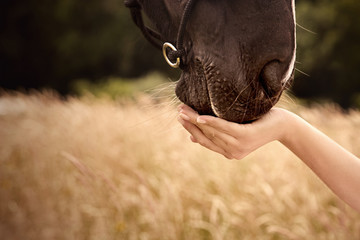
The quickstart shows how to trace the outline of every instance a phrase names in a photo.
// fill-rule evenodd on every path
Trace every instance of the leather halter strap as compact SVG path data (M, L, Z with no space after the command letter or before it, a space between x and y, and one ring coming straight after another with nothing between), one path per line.
M139 27L145 38L157 48L163 51L164 57L167 62L171 66L175 68L180 67L181 69L184 65L184 62L181 62L181 59L186 56L186 51L183 45L183 40L185 32L185 29L196 0L188 0L185 6L182 16L180 24L177 35L176 44L176 48L171 43L164 41L161 35L153 30L145 26L143 21L141 9L141 5L135 0L125 0L125 6L130 9L132 18L135 24Z

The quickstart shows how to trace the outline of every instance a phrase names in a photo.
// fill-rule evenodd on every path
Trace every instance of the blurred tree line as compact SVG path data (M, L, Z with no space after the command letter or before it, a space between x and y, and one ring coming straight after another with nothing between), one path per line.
M179 72L169 68L162 58L162 54L147 42L132 22L128 10L122 5L124 0L1 0L0 7L0 87L14 89L52 87L63 93L69 93L71 82L77 79L87 79L91 81L100 81L110 77L118 76L124 78L138 77L154 70L162 72L176 80ZM309 99L326 99L335 101L345 107L360 107L360 67L360 17L360 0L297 0L297 20L299 24L297 30L298 48L295 83L292 89L296 96Z
M87 79L91 81L99 81L110 76L136 77L155 69L166 71L167 67L158 51L145 41L131 20L128 9L123 6L123 0L1 0L0 7L0 86L7 88L31 88L52 87L63 93L67 93L71 82L75 79Z
M332 100L344 107L355 107L360 108L360 17L360 0L298 0L296 9L298 26L297 31L297 41L298 47L296 68L304 72L310 76L306 76L298 72L296 76L293 88L295 95L305 98ZM302 26L310 30L310 31L302 29Z

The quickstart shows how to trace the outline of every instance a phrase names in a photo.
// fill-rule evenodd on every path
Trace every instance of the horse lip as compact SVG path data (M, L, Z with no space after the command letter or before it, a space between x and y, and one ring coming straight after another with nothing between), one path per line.
M214 105L211 100L209 91L208 86L208 80L206 74L203 70L203 66L201 64L201 71L199 71L197 75L189 71L184 71L179 80L176 87L175 91L176 95L180 101L196 110L200 114L215 116L220 116L216 112ZM200 89L198 88L202 89L202 93L196 95L191 93L191 88ZM187 85L192 83L200 84L196 86L192 85Z
M210 101L211 109L212 111L215 116L220 117L220 115L217 111L210 97Z
M209 100L210 105L212 112L215 116L220 117L220 113L216 110L214 103L209 90L209 80L208 76L209 77L202 63L200 64L202 64L203 72L205 78L206 84L205 82L206 88L206 93Z

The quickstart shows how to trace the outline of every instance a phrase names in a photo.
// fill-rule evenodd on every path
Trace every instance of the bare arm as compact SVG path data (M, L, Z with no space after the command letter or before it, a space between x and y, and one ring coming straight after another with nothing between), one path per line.
M290 120L287 124L287 134L284 135L280 141L295 154L315 172L328 186L336 194L351 206L360 212L360 160L331 139L296 115L289 113Z
M329 187L336 194L356 210L360 212L360 160L354 155L349 152L301 118L294 114L283 109L275 108L260 119L250 124L238 124L230 122L217 118L209 116L200 116L194 111L186 105L179 106L179 121L191 135L191 140L223 155L228 158L232 158L241 159L253 151L265 144L272 141L278 140L295 154L317 174Z

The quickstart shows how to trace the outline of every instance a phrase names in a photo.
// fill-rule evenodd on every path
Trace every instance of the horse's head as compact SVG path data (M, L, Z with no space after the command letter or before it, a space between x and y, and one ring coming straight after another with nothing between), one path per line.
M187 55L182 59L183 65L183 71L176 88L176 93L179 99L202 114L212 114L231 121L242 122L254 120L269 110L278 100L283 90L288 86L293 73L295 58L295 25L294 0L220 0L197 0L191 12L184 36L184 47ZM175 42L184 8L188 0L136 0L158 30L163 39L169 42Z

